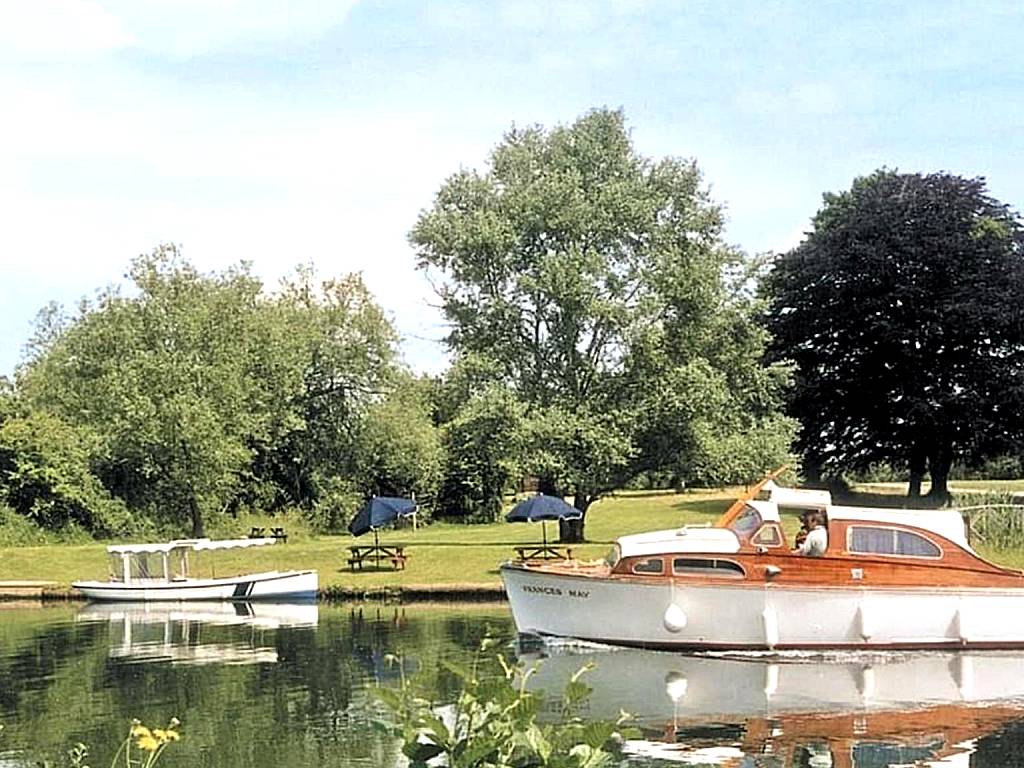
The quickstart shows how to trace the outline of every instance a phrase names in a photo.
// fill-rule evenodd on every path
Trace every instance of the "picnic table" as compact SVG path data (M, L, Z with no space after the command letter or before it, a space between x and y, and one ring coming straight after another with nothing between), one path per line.
M572 559L572 548L551 544L534 544L532 545L518 545L514 547L519 560L545 559Z
M287 544L288 535L283 527L271 527L269 535L266 533L267 527L252 526L248 536L250 538L264 538L268 537L278 539Z
M408 556L405 552L405 545L385 545L354 545L348 547L349 556L347 561L350 569L362 568L364 564L370 563L379 568L382 562L387 562L397 569L404 569Z

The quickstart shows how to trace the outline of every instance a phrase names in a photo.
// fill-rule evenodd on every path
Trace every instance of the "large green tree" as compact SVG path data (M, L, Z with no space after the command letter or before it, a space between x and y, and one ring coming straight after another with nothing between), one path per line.
M472 358L478 371L493 370L494 384L512 392L528 408L523 467L575 497L575 505L584 512L597 497L641 472L671 464L677 473L695 480L703 463L706 475L726 477L695 436L703 432L725 439L736 430L773 431L783 452L791 430L776 414L779 377L758 365L762 340L749 321L748 303L728 290L723 276L741 257L721 240L722 212L708 196L694 162L670 158L653 161L635 152L620 111L594 110L567 127L512 129L494 150L486 172L460 171L447 180L410 234L422 268L434 274L451 331L449 342L459 360ZM708 413L699 407L706 391L718 412ZM582 524L563 535L581 536ZM651 418L657 410L666 420Z
M258 375L258 307L261 285L244 267L216 276L202 275L184 261L174 247L162 247L151 255L134 260L129 274L137 293L127 297L112 289L102 293L94 305L84 303L79 314L64 331L54 335L24 373L24 389L32 406L93 430L103 440L98 471L107 485L134 507L147 507L166 521L186 520L193 536L202 536L206 517L223 509L237 492L251 458L251 441L262 436L268 425L268 410L259 406L265 378Z
M336 487L336 477L352 488L372 486L372 478L360 483L359 439L367 412L388 394L395 367L395 333L357 276L317 283L310 270L302 270L275 295L269 295L244 264L217 274L201 274L171 245L134 260L129 273L134 289L127 295L113 289L82 305L76 317L63 320L52 309L45 312L33 346L34 356L21 373L20 387L30 410L46 412L96 438L89 464L109 491L156 520L201 536L208 520L243 503L266 508L289 502L312 508L325 486Z
M1024 235L1017 215L987 193L984 181L947 174L905 174L885 169L855 180L849 191L827 195L804 242L779 258L766 284L771 300L766 322L773 336L772 355L797 364L791 411L803 424L799 445L808 467L837 472L885 462L908 469L910 496L920 495L922 476L929 470L934 497L946 499L949 470L955 458L971 460L1004 450L1020 438L1024 411Z

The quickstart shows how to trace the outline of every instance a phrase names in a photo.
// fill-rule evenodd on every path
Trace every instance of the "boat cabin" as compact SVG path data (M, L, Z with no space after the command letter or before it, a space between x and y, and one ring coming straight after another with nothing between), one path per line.
M621 537L606 560L610 573L640 577L677 576L786 581L821 579L830 583L879 579L912 581L921 577L920 567L942 568L946 573L941 580L970 581L967 571L1021 580L1021 573L986 562L971 549L963 516L956 509L924 510L873 508L832 505L829 492L782 488L767 483L763 497L739 500L712 526L692 526ZM825 524L829 540L823 556L802 555L794 549L782 529L780 507L818 512Z

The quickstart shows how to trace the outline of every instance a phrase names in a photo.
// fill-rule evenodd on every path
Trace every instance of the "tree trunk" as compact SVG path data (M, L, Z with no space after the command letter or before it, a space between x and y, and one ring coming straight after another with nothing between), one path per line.
M559 520L559 543L570 544L583 543L585 539L584 535L585 517L587 509L595 498L585 493L577 492L574 498L574 507L581 512L581 517L569 520L563 519Z
M926 456L924 451L915 446L912 450L909 466L910 473L907 494L908 498L916 499L921 497L921 490L923 478L926 467Z
M948 488L948 478L952 463L952 448L947 444L942 444L929 457L929 472L931 479L931 488L928 495L928 499L941 504L947 504L951 498Z
M189 512L192 526L191 537L196 539L205 537L204 523L201 511L194 496L190 495L188 501Z
M819 485L822 481L821 468L819 460L815 457L804 455L801 468L805 483L811 486Z
M584 530L585 516L569 520L563 519L559 520L559 543L568 544L584 543Z

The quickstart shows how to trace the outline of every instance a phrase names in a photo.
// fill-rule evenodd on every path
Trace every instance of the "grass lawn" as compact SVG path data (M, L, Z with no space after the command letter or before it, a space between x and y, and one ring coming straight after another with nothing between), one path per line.
M372 543L372 536L312 536L296 525L288 525L289 543L266 548L201 555L195 575L226 575L247 571L312 568L319 571L321 587L364 587L467 584L472 585L499 584L498 565L513 555L512 545L542 541L541 524L512 524L503 522L484 525L437 524L380 531L381 543L404 543L409 557L405 571L387 569L350 572L346 564L348 545ZM584 559L603 557L614 539L625 534L714 521L742 489L710 491L689 491L679 494L622 493L596 502L588 512L586 527L588 543L574 548L577 557ZM0 548L0 580L49 580L66 587L76 579L106 579L107 561L103 542L81 545L58 545ZM236 530L217 530L217 537L245 535L251 524L264 524L264 521L245 519ZM557 539L557 524L548 523L548 539Z
M486 585L499 584L498 565L513 555L512 545L541 542L541 524L513 524L463 525L439 522L413 530L409 527L380 531L380 542L405 544L409 557L405 571L369 569L352 573L346 565L348 545L372 543L372 536L316 536L309 534L298 520L288 521L289 543L272 547L200 556L196 575L226 575L263 570L318 569L321 587L364 588L436 585ZM735 488L710 491L695 490L678 493L622 492L594 503L587 515L586 534L589 543L573 547L578 558L589 559L605 556L613 539L628 534L714 521L744 489ZM64 588L77 579L106 579L107 565L104 543L0 548L0 580L33 579L53 581ZM1011 567L1024 567L1024 551L981 551L982 555ZM268 520L244 519L233 529L222 528L212 534L219 538L246 535L251 524L266 525ZM791 537L799 527L796 516L785 516L784 526ZM557 539L557 525L548 523L548 539Z

